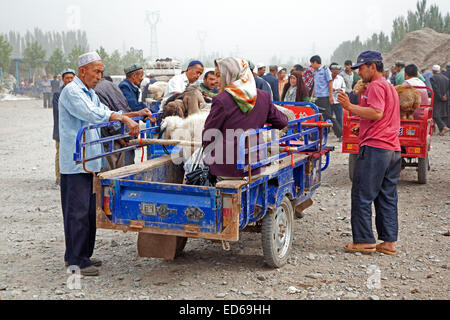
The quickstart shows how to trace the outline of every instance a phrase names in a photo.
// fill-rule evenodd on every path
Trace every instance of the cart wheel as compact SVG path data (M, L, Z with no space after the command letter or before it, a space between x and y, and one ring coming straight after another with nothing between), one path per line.
M355 163L357 158L357 154L349 154L349 177L351 181L353 181L353 177L354 173Z
M419 158L418 161L418 180L419 184L426 184L427 182L427 173L429 169L429 166L428 153L425 158Z
M293 236L293 209L290 200L286 197L284 197L280 206L274 211L270 211L263 220L262 227L262 243L265 262L270 266L274 268L279 268L285 265L290 254Z

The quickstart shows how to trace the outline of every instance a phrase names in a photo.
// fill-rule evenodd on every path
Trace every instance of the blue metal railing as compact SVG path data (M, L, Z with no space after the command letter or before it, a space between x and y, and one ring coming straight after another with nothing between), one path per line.
M141 146L137 145L126 147L116 150L114 150L114 141L121 139L132 138L127 132L125 124L117 121L110 122L88 126L83 128L78 132L76 140L76 149L73 158L77 164L94 160L120 152L136 149ZM85 141L84 136L87 131L113 126L120 126L120 134L106 137L92 141ZM91 146L98 144L106 144L108 145L104 153L100 153L84 159L83 151L85 147ZM151 123L148 119L147 124L147 128L140 130L141 137L153 136L155 134L159 133L160 129L159 125L156 123ZM143 121L145 117L136 117L132 120L139 121ZM152 116L157 117L161 115L161 113L157 113Z
M292 141L297 141L303 137L303 145L299 146L295 145L296 149L296 153L301 152L319 152L326 146L329 129L323 127L322 139L320 136L320 129L315 127L303 127L302 124L313 121L318 122L322 120L320 112L317 106L313 103L301 102L274 102L274 104L284 106L306 106L310 107L314 110L315 114L310 116L305 117L289 122L289 129L287 135L274 141L264 143L253 146L246 145L246 141L250 144L251 137L260 135L264 132L273 130L272 126L248 131L240 137L238 148L238 159L237 168L247 173L250 165L251 171L287 157L290 155L290 152L277 152L280 150L276 150L275 155L268 157L268 150L273 146L278 147L281 143L288 147L292 146ZM262 160L254 162L250 159L250 163L246 161L246 155L259 151L264 152L265 156ZM328 119L327 123L332 123ZM319 145L321 141L322 140L322 145ZM327 162L330 161L328 157ZM310 139L312 135L312 140Z

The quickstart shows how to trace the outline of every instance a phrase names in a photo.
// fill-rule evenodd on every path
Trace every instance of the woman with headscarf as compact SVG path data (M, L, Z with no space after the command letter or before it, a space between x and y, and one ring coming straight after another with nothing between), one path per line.
M249 174L237 169L237 149L240 136L248 130L261 128L268 123L275 129L284 129L288 124L288 118L275 107L269 94L263 90L257 89L254 78L247 61L234 58L216 59L215 75L220 79L219 94L213 100L210 114L206 120L202 136L206 155L211 174L225 179L230 178L243 177ZM252 175L260 174L261 168L252 171ZM251 146L255 146L257 141L251 141ZM258 139L258 143L263 143L262 139ZM256 160L252 153L252 162ZM213 142L213 147L206 148ZM209 154L207 149L212 149Z
M308 90L303 80L301 72L295 71L289 76L288 82L285 86L281 97L281 101L292 102L303 102L308 96Z

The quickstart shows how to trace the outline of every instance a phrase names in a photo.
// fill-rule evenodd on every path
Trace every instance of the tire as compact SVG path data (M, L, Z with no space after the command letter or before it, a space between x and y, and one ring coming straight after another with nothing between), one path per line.
M353 177L354 173L355 163L358 155L356 154L349 154L349 177L351 181L353 181Z
M419 158L418 161L418 180L419 184L426 184L427 182L427 174L429 165L428 154L427 154L425 158Z
M286 197L284 197L280 206L275 210L268 213L263 220L262 225L262 242L264 258L265 262L272 268L280 268L286 264L292 248L293 234L293 209L290 200Z

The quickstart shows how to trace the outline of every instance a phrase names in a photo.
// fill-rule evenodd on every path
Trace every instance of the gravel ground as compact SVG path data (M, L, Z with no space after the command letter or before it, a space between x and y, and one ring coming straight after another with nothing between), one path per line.
M2 166L0 201L0 299L55 299L143 299L159 300L174 299L293 299L336 300L449 299L449 237L443 235L449 231L450 198L449 194L450 170L448 156L450 143L449 136L443 137L434 136L432 140L431 167L428 185L418 185L416 170L409 168L402 172L399 188L399 254L393 257L381 254L365 255L344 252L343 246L352 240L350 224L350 196L351 184L348 178L347 155L340 153L340 145L334 138L328 143L336 145L337 151L333 153L331 167L324 173L323 184L314 197L315 204L308 209L306 217L295 222L294 246L288 265L278 270L269 269L263 262L260 234L243 233L239 242L231 244L231 252L224 251L220 243L190 239L181 257L174 261L138 257L136 251L137 234L98 229L95 256L103 260L100 277L80 279L81 289L69 290L68 277L63 262L64 238L59 188L55 185L54 160L55 145L52 139L52 109L43 109L41 100L0 102L0 131L4 142L0 147L0 159Z

